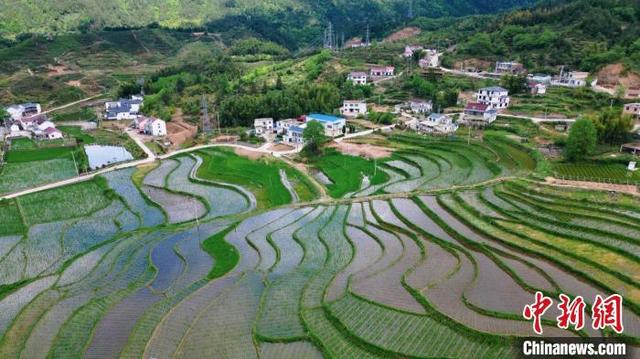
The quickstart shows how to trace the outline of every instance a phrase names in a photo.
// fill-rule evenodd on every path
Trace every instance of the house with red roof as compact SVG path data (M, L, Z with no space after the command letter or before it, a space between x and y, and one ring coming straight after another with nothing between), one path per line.
M497 110L493 108L490 104L479 103L475 102L469 102L466 106L462 115L461 121L469 125L482 127L490 124L496 120L497 116Z

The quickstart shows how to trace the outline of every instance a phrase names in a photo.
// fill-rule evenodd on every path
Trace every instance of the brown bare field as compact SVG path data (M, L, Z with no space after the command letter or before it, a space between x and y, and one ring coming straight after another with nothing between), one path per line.
M168 137L171 142L173 146L178 147L189 140L195 137L198 130L197 126L192 125L185 122L183 116L182 111L179 107L173 116L171 121L167 123L167 127Z
M275 144L270 146L269 149L269 151L279 152L283 152L290 151L294 149L294 147L284 144L278 143L280 144Z
M264 156L265 154L261 152L255 151L250 150L242 148L235 148L234 150L235 154L239 155L240 156L246 157L252 160L256 160Z
M492 62L474 58L469 58L471 59L466 59L462 61L459 61L454 64L454 69L458 70L463 69L474 68L478 70L482 70L486 71L490 69L493 64Z
M615 184L595 182L574 181L557 179L552 177L546 177L546 182L550 184L561 186L580 188L587 189L593 189L619 192L628 193L633 195L640 196L640 192L638 186L631 185Z
M640 87L640 75L634 72L625 70L624 65L620 63L612 64L606 66L599 71L597 75L598 85L608 88L615 88L619 85L627 89L630 88L636 88Z
M391 34L384 39L383 42L392 42L401 40L409 38L417 35L421 33L420 29L416 27L407 27Z
M366 157L366 158L375 159L385 158L391 156L393 149L373 145L365 144L360 144L345 142L338 143L332 143L329 147L334 148L343 153L348 155Z

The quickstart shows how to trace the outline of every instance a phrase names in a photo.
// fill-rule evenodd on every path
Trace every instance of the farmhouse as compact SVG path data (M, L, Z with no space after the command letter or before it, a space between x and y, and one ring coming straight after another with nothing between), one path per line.
M413 57L415 52L424 50L422 46L414 45L407 45L409 46L405 46L405 49L402 57L409 58Z
M499 111L508 107L510 102L510 98L508 95L508 90L498 86L482 88L477 92L476 97L477 102L481 104L485 104L489 105L495 109Z
M625 92L625 98L634 99L640 99L640 88L636 87L634 87L627 89Z
M141 107L143 103L143 97L134 95L129 99L119 99L118 101L106 102L105 105L105 120L133 120L137 118L139 114Z
M422 68L435 68L439 67L440 63L440 54L434 49L427 49L424 56L419 62L419 67Z
M141 116L134 120L133 127L134 128L141 133L157 137L165 136L167 135L166 122L158 118Z
M431 101L424 100L420 99L413 99L409 101L409 106L412 112L417 114L430 113L432 110L433 106Z
M526 71L524 67L521 63L515 62L496 62L495 71L495 73L500 74L518 74L522 73Z
M156 118L151 118L146 122L145 127L145 133L155 137L166 136L167 134L166 124L163 120Z
M49 140L62 139L63 135L61 131L60 131L54 127L49 127L42 131L43 135L42 135L45 139Z
M36 103L25 103L23 104L12 105L6 108L7 113L11 116L12 119L20 121L24 117L28 117L42 113L41 112L41 108L40 104Z
M466 124L474 126L482 127L492 123L496 120L497 116L497 111L488 104L476 103L467 103L462 116L462 119Z
M556 86L560 86L574 88L583 87L587 86L587 79L590 73L586 72L566 72L568 73L561 72L560 76L555 76L551 82L551 85ZM591 83L591 86L595 86L597 83L597 79Z
M273 134L274 128L274 122L273 118L259 118L254 120L254 126L255 134L258 136L262 136L268 134Z
M340 111L343 116L351 117L355 117L359 115L366 115L367 111L367 104L365 101L355 100L345 100L342 107Z
M366 85L367 83L367 74L364 72L352 72L347 76L347 80L351 81L354 85Z
M288 131L290 127L295 126L299 126L303 124L304 124L304 118L300 119L288 119L277 121L275 126L276 130L275 132L279 135L285 135Z
M546 94L546 89L547 91L546 85L543 83L528 81L527 86L529 90L532 95L542 95Z
M377 67L372 67L370 70L370 76L373 77L389 77L394 76L395 71L395 67L393 66L387 66L379 67L375 66Z
M343 135L346 125L346 119L338 117L329 115L312 113L312 114L306 116L305 119L306 122L313 121L318 121L324 126L325 130L325 135L329 137L337 137Z
M546 85L551 84L552 79L553 79L551 75L541 74L529 74L527 77L527 81L532 82L545 84Z
M427 120L419 122L417 128L419 132L427 134L432 134L445 135L454 133L458 129L458 125L454 122L452 118L443 114L439 114L433 113L425 119Z
M303 132L306 127L306 123L301 125L294 125L289 127L286 133L283 137L283 142L290 144L304 144Z
M628 103L630 104L625 104L623 111L624 114L631 115L631 116L637 118L635 119L640 119L640 103Z

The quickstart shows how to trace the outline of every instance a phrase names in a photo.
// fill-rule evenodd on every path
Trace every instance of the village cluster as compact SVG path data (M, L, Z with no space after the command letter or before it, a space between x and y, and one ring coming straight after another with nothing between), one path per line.
M19 137L34 138L41 140L53 140L62 139L63 135L61 131L57 129L55 123L49 120L46 114L42 112L41 105L37 103L26 103L8 106L6 110L11 119L5 121L6 135L7 138L17 138Z

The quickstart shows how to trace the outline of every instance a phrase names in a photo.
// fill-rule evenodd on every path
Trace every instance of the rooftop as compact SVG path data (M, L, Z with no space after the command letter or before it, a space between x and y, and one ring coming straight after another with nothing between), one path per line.
M484 104L472 102L471 102L466 105L465 110L473 111L477 111L486 112L489 107L489 105L488 104Z
M313 113L308 115L308 119L316 120L320 122L335 122L341 120L341 118L335 116L322 114Z
M478 91L485 91L502 92L507 92L507 90L499 86L491 86L493 87L488 87L482 88Z

